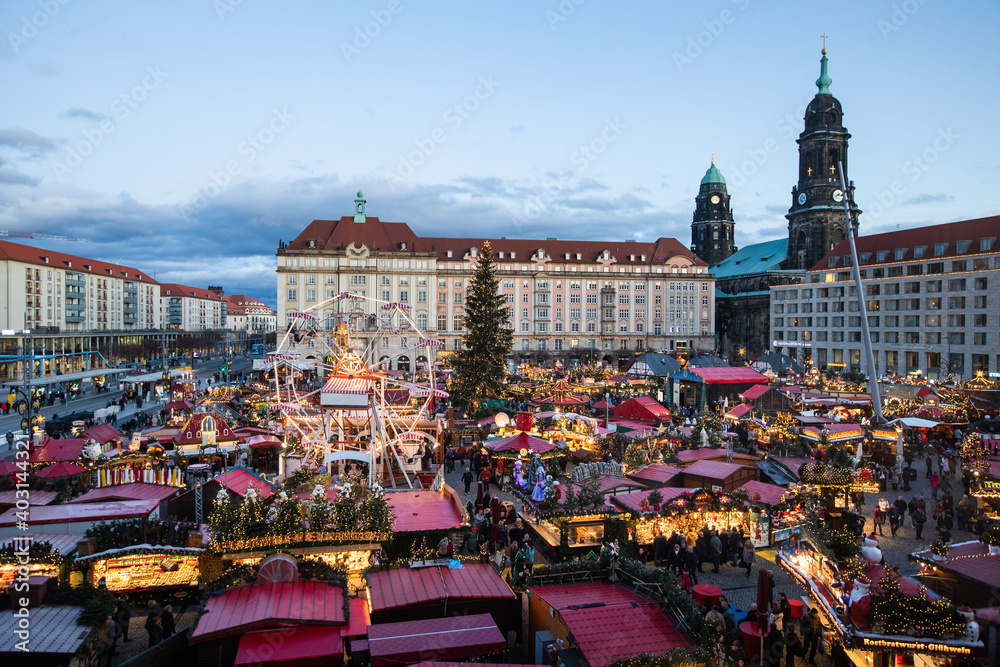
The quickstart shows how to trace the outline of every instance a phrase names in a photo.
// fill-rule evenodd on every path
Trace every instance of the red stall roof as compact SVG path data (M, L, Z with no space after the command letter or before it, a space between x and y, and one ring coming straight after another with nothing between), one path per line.
M268 498L275 493L274 487L264 479L239 465L210 480L218 483L243 498L251 484L255 487L261 500Z
M743 404L735 407L724 415L733 419L739 419L745 415L749 412L753 410L753 406L748 404Z
M130 501L115 501L35 507L31 508L30 523L33 527L39 525L95 521L108 521L119 519L144 517L155 511L161 502L157 500L134 500ZM17 525L16 508L12 508L0 516L0 528Z
M703 447L697 449L679 450L675 455L677 459L683 463L688 463L718 457L722 457L726 456L726 449L720 448L715 449L711 448ZM744 453L734 453L732 458L742 460L759 460L758 456Z
M307 625L344 625L346 621L344 607L343 588L339 585L307 580L262 585L252 584L226 590L207 601L204 614L200 617L191 637L192 642L204 641L221 636L258 628L288 623Z
M32 507L48 505L55 501L58 495L56 491L45 491L33 490L30 495L30 503ZM15 505L17 501L17 490L6 491L0 492L0 505Z
M120 432L109 424L99 424L83 432L86 438L95 440L102 445L120 438Z
M944 562L933 561L930 549L911 554L926 562L933 562L934 566L941 570L953 572L961 577L974 582L981 583L990 588L1000 587L1000 570L997 566L997 556L990 556L988 546L976 540L951 545L948 552L948 559Z
M683 468L665 464L650 464L633 471L629 472L627 476L637 479L657 483L664 483L668 482L679 473L683 471Z
M369 628L368 637L369 650L373 667L385 667L389 665L407 665L423 659L447 660L493 654L506 650L506 640L489 613L464 616L374 625Z
M111 500L155 500L162 501L172 496L181 490L179 487L136 482L122 485L109 486L91 490L72 500L68 501L69 504L78 503L88 503Z
M582 583L565 585L534 587L531 591L558 613L577 642L582 653L591 667L604 667L614 660L631 657L644 653L655 655L676 648L691 649L695 644L661 613L662 606L628 589L609 583Z
M642 491L624 494L620 494L609 498L610 502L625 510L638 514L642 513L641 502L649 497L654 491L658 490L663 498L663 504L667 503L671 500L682 495L687 492L691 492L692 489L673 487L665 487L658 489L650 489ZM651 506L649 512L653 512Z
M757 481L749 481L739 488L746 490L751 502L756 494L760 494L760 502L769 505L774 506L780 503L782 496L788 492L786 488Z
M768 392L772 388L768 385L764 384L757 384L739 395L747 400L754 400L761 397Z
M407 567L371 572L367 575L372 612L375 612L444 599L514 598L513 592L492 566L475 563L465 563L459 568L437 566L411 569Z
M547 440L523 432L508 438L499 439L485 442L483 446L487 449L494 452L528 450L540 454L550 451L557 448L556 444Z
M722 480L728 477L742 468L747 467L734 463L728 463L721 461L715 461L701 460L684 469L685 474L700 476L718 480Z
M649 396L640 396L628 400L613 408L613 416L625 419L653 421L665 421L669 420L671 415L669 411Z
M46 439L41 448L37 449L30 454L29 459L31 463L55 462L64 461L76 461L80 456L87 440L78 438L76 439Z
M317 627L288 626L246 633L241 637L234 665L264 665L294 660L303 660L341 654L343 650L340 639L342 630L338 627Z
M769 381L767 377L749 367L711 367L709 368L694 368L686 369L701 378L705 384L732 384L765 383Z
M413 532L435 530L447 530L459 527L462 522L462 516L458 508L450 497L442 492L430 490L409 490L396 492L387 492L385 497L395 517L393 529L398 532Z

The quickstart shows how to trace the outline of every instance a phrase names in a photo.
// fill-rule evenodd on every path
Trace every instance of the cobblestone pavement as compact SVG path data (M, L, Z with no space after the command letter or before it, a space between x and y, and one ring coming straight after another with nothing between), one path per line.
M111 665L118 665L134 657L149 648L148 634L145 628L146 614L141 613L132 617L129 626L129 636L132 641L125 643L120 638L117 648L117 655L112 657ZM174 606L173 610L176 632L183 632L193 625L197 614L197 606L192 605L183 607Z

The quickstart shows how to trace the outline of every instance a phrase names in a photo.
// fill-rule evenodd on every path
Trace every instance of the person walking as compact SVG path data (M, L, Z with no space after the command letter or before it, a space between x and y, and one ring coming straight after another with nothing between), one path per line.
M161 613L161 626L162 638L166 639L173 635L175 631L175 621L172 612L172 606L168 604L163 609Z
M149 639L149 647L156 645L162 639L161 610L156 601L152 599L148 603L148 609L147 618L144 626L147 631Z
M735 526L733 526L728 538L729 553L732 560L733 567L738 567L738 564L741 553L743 541L742 536Z
M924 526L927 521L927 516L925 510L919 507L917 507L916 511L912 514L912 518L915 530L916 539L920 540Z
M890 507L888 514L888 519L890 526L892 536L895 536L898 529L899 529L901 520L898 507L894 505Z
M894 504L898 512L900 525L902 525L908 507L902 496L900 494Z
M709 550L708 539L703 531L699 531L698 536L695 542L695 550L698 560L697 569L699 573L702 572L702 566L709 558Z
M662 565L666 558L667 550L667 541L662 532L662 530L658 530L656 536L653 541L652 547L653 547L654 566L658 567Z
M692 584L697 585L698 581L697 574L700 570L699 569L700 560L693 547L689 545L684 558L684 570L687 572L691 579Z
M464 484L466 494L470 494L471 484L473 480L473 476L470 468L466 468L466 471L463 473L462 480Z
M491 472L488 467L484 467L480 474L480 478L484 485L484 490L488 493L490 490Z
M808 653L809 655L808 662L811 666L816 664L815 659L816 653L822 638L822 625L817 608L812 606L804 622L805 629L804 630L805 640L802 653L803 658Z
M874 523L873 533L877 533L879 536L884 535L883 528L886 518L886 513L882 510L880 506L875 506L873 519Z
M745 567L747 572L746 577L748 580L750 577L751 571L755 558L755 549L753 544L750 539L746 539L743 546L742 555L743 567Z
M940 478L935 473L931 473L930 478L930 484L932 491L932 499L937 499L938 490L940 482Z
M722 551L722 545L720 537L716 531L711 531L711 537L709 541L709 554L713 567L713 573L719 573L720 569L720 562Z
M129 602L129 597L128 593L123 593L119 599L115 614L117 621L123 637L123 642L130 642L131 640L129 636L130 622L133 610Z
M930 479L932 475L932 471L933 459L931 454L927 454L925 459L926 469L926 473L925 478Z

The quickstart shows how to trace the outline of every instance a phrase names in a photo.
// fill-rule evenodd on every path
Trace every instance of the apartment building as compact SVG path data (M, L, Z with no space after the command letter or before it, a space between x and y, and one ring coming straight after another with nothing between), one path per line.
M227 312L225 299L212 290L177 284L161 284L160 309L163 327L167 329L177 329L189 332L225 329Z
M932 378L954 376L967 379L981 372L986 376L1000 377L1000 247L996 244L1000 231L1000 216L990 217L860 237L856 241L871 339L878 373L917 374ZM808 271L802 285L771 287L770 329L773 333L773 349L792 355L823 370L863 369L864 363L859 304L853 279L849 243L845 240Z
M0 292L3 296L2 329L68 332L81 331L133 331L159 328L159 284L142 271L129 267L56 252L35 247L0 241Z
M615 364L645 350L715 350L714 281L706 263L675 239L661 238L652 242L542 240L490 238L503 294L510 307L515 358L561 357L569 364L588 359L604 359ZM347 309L367 316L356 321L369 322L380 315L380 303L399 302L410 306L413 320L419 329L444 342L446 351L461 349L465 297L485 239L467 238L418 237L406 223L384 222L365 214L366 201L359 191L353 215L334 220L315 220L290 243L280 243L277 252L278 301L277 318L280 326L287 326L291 313L310 310L328 325ZM331 301L340 292L360 293L378 301ZM383 356L399 356L398 340L384 340ZM410 361L405 355L398 358L404 368Z
M238 331L258 334L275 332L277 319L275 311L261 301L245 295L230 295L222 297L226 305L226 328L232 331Z

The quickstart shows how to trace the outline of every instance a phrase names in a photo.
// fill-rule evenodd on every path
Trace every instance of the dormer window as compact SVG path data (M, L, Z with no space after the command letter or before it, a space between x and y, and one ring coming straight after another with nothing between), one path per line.
M894 255L895 260L899 261L904 259L907 253L908 248L897 248Z
M404 251L407 249L407 245L406 242L401 242L400 245L400 249Z
M516 258L516 253L513 251L510 252L510 257L512 260Z
M987 252L991 251L993 244L997 237L990 237L986 238L980 238L980 252Z
M453 255L453 251L449 250L446 252L446 256L450 259Z
M606 251L603 251L602 257L604 260L608 260L610 259L610 255L609 251L605 250Z
M828 257L828 268L833 268L837 266L839 259L839 257L835 256L832 256Z
M972 240L961 240L956 243L956 254L963 254L967 252L972 243Z
M646 261L646 257L643 253L643 255L640 255L640 260L641 262L645 262Z
M630 254L630 261L633 262L635 261L635 256L634 254Z
M477 248L474 247L470 249L470 256L474 258L477 257Z
M928 246L924 245L922 246L916 246L914 249L914 258L917 259L923 258Z
M502 251L501 250L498 254L499 259L504 259L504 254L506 254Z
M935 243L935 256L938 257L944 255L947 250L949 243Z

